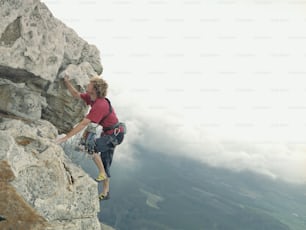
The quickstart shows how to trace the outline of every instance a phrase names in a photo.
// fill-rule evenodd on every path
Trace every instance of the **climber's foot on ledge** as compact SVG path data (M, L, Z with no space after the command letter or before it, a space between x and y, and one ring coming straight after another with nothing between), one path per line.
M110 198L109 192L107 192L106 195L103 193L102 192L99 196L99 199L100 201L105 200L111 199Z

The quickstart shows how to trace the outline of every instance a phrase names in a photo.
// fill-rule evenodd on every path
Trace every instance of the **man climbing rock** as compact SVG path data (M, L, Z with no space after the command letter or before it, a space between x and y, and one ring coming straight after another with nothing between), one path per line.
M99 171L99 175L94 179L98 182L103 181L103 190L99 197L100 200L105 200L110 198L109 194L110 172L110 168L112 161L115 147L123 141L125 131L125 127L124 123L120 123L114 110L111 105L110 101L106 97L108 86L107 82L102 78L97 76L90 79L90 82L87 86L85 94L78 92L69 81L69 76L65 74L64 81L67 88L73 97L84 100L86 104L92 106L89 112L80 123L76 125L73 129L64 136L56 141L59 144L64 142L81 131L92 122L102 126L103 130L100 137L90 142L92 146L87 146L87 150L93 155L93 159Z

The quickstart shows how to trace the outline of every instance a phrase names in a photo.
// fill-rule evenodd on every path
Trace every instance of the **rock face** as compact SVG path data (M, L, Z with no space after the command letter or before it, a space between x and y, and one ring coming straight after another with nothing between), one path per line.
M72 81L78 89L83 90L90 77L101 74L102 70L100 59L99 52L95 46L89 44L78 36L73 30L67 27L53 16L46 6L38 0L0 0L0 77L8 80L5 84L12 82L12 87L22 87L17 83L23 83L22 90L33 94L30 98L39 96L34 105L26 100L24 108L17 108L13 106L7 106L15 104L14 95L9 98L6 105L1 105L0 109L22 117L35 119L42 118L48 120L57 127L60 132L65 132L71 129L75 123L81 119L86 109L83 104L73 99L65 88L61 79L64 71L70 75L73 80ZM17 95L17 104L23 103ZM69 118L64 120L63 121L62 117ZM35 111L34 117L31 115ZM23 98L27 100L28 96ZM43 100L39 100L41 96Z
M40 95L40 93L35 92L31 92L27 86L23 83L16 84L8 80L0 78L0 96L1 100L0 103L0 110L17 115L24 118L36 120L41 118L42 106L46 106L46 99Z
M97 213L99 210L97 183L68 159L60 146L51 141L57 136L57 131L54 126L47 121L43 120L33 121L24 121L2 117L0 123L0 145L1 185L0 200L0 213L6 220L0 222L0 229L99 229L100 224L97 218Z
M83 117L87 109L83 103L72 98L63 83L62 78L65 71L70 77L71 81L78 90L83 91L90 78L95 75L101 75L102 69L98 48L89 44L77 35L74 31L52 16L46 5L37 0L0 0L0 130L0 229L38 229L57 230L100 229L100 224L97 218L99 210L97 183L67 158L61 147L53 142L59 133L67 132Z

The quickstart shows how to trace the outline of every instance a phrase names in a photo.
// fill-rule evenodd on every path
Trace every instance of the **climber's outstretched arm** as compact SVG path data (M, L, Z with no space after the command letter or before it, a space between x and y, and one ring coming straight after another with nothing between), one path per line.
M91 121L89 119L85 118L77 125L65 136L56 140L56 143L59 144L66 141L71 137L75 135L84 129Z

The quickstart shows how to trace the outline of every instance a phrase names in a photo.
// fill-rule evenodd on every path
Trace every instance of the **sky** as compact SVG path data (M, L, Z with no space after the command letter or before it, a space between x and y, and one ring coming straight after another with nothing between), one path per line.
M144 0L140 1L122 0L79 0L43 0L54 16L76 31L79 36L100 50L102 64L104 68L102 76L110 85L109 96L120 119L126 122L128 131L124 144L117 149L116 159L133 162L136 144L168 154L187 156L203 163L235 170L252 170L275 178L279 178L296 183L306 183L306 64L306 2L294 0L201 0Z

